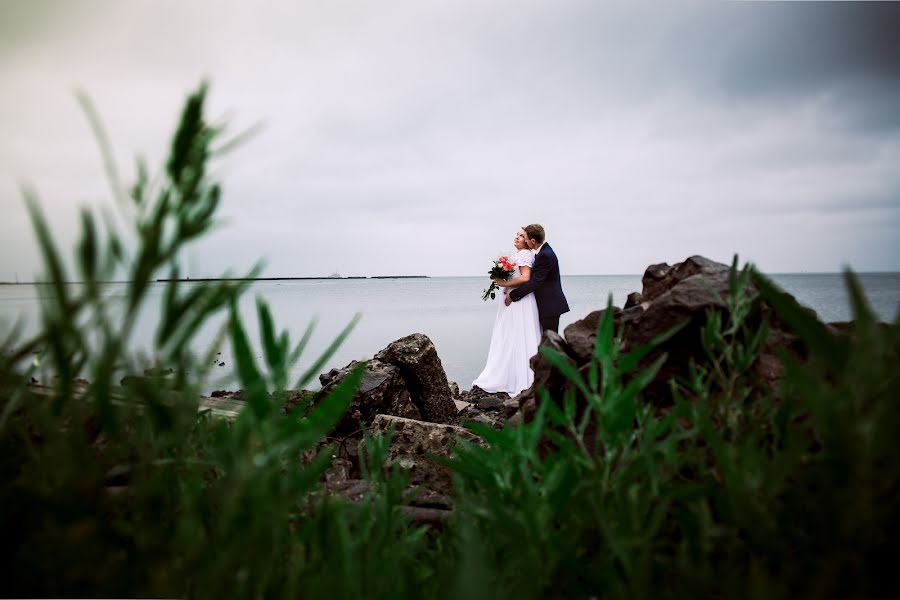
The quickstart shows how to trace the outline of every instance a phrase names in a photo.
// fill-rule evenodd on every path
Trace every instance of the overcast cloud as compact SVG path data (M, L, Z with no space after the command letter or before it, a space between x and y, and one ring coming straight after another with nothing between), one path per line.
M211 81L210 114L226 119L236 131L263 120L263 132L217 165L216 172L224 183L223 226L187 256L191 277L212 276L265 259L267 276L420 274L479 275L523 223L542 222L567 274L641 273L649 263L678 261L696 252L727 263L735 252L770 272L835 271L848 264L859 270L900 270L900 56L898 3L780 3L531 1L235 2L0 0L0 280L30 279L41 267L18 184L34 184L63 249L74 243L77 206L111 204L96 145L72 92L77 86L89 92L102 115L124 173L131 174L137 153L160 165L183 98L203 77Z

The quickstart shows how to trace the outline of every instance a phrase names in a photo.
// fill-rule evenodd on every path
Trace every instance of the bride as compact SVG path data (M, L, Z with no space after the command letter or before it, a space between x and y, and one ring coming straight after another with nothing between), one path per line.
M535 253L528 246L527 235L523 229L519 229L513 242L517 251L511 260L516 266L514 273L497 299L498 306L486 366L482 372L472 384L489 393L504 392L514 396L531 386L534 376L529 364L530 358L537 353L541 335L537 305L533 294L529 294L520 300L507 306L504 301L504 296L517 286L529 281Z

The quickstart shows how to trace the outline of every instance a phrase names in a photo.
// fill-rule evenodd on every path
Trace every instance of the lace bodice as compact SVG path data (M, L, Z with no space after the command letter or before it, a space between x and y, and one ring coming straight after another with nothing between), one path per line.
M513 257L513 261L517 267L525 266L530 267L534 264L534 252L528 249L524 249L518 251ZM519 271L518 267L516 271Z

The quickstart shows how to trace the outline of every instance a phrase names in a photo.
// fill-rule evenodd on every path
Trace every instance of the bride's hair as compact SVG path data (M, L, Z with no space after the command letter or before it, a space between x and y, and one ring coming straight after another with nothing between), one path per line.
M539 224L529 224L522 228L525 232L528 237L538 243L542 243L545 238L545 232L543 227Z

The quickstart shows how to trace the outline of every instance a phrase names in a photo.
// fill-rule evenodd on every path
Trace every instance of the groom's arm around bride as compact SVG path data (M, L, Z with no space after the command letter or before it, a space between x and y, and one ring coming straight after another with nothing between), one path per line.
M517 301L530 293L534 293L538 308L541 330L551 330L558 333L560 315L569 311L569 307L561 286L559 267L556 254L545 240L545 233L543 227L537 224L532 224L524 228L527 235L529 244L536 253L535 259L532 269L530 280L509 292L506 299L507 304L513 301Z

